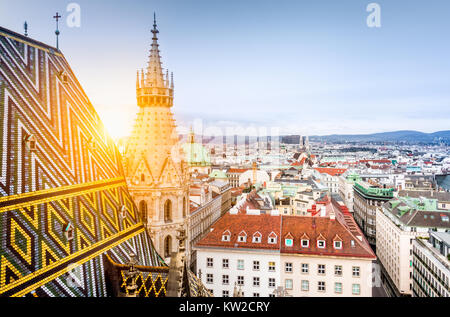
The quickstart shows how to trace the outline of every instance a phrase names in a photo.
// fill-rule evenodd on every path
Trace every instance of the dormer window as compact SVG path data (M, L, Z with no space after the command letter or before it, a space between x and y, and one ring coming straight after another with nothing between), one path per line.
M342 249L342 240L337 234L333 240L333 245L334 249Z
M351 240L351 247L355 247L355 241L353 240Z
M289 232L285 237L285 246L288 247L292 247L293 245L293 237Z
M304 248L308 248L309 246L309 240L310 240L309 236L305 233L301 238L301 246Z
M253 237L252 242L255 243L261 243L261 239L262 237L261 233L257 232L253 235Z
M224 232L222 236L222 241L227 242L229 242L231 237L231 235L230 230L229 232L228 230Z
M68 223L64 228L64 233L67 240L68 241L72 241L74 237L74 228L71 223Z
M31 134L29 135L24 136L23 140L26 146L29 150L33 152L36 151L36 140L34 136L34 135Z
M319 236L317 238L317 247L320 248L325 248L326 246L326 241L325 237L321 234L319 234Z
M268 239L268 243L271 244L276 244L277 242L277 235L273 232L269 235Z
M239 235L238 238L238 242L246 242L247 235L246 234L243 230Z

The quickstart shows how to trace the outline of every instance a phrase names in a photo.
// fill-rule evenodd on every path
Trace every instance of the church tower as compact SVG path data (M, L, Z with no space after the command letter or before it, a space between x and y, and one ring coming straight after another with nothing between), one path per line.
M132 134L127 143L124 155L124 167L130 191L155 245L156 250L165 258L170 258L172 252L178 252L177 233L184 225L189 203L189 189L188 168L183 158L175 123L171 110L174 98L174 85L173 74L169 77L169 70L163 71L158 41L158 31L155 16L155 20L152 31L153 35L148 67L137 74L136 87L137 102L139 110L133 129Z

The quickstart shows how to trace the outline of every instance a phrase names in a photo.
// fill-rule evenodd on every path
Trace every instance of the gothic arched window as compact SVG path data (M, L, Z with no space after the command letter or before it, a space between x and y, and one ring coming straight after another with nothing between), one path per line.
M164 207L164 218L165 222L172 222L172 203L170 199L168 199L165 204Z
M145 223L146 223L147 217L147 204L144 199L139 204L139 210L141 217L142 221Z
M164 242L164 257L166 258L171 256L172 248L172 239L170 235L168 236L167 236Z
M145 182L145 175L143 174L141 174L141 182Z

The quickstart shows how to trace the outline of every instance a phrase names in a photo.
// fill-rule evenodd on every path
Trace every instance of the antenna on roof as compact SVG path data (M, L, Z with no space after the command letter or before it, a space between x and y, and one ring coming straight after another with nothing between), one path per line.
M24 35L28 37L28 25L26 21L25 20L24 27Z

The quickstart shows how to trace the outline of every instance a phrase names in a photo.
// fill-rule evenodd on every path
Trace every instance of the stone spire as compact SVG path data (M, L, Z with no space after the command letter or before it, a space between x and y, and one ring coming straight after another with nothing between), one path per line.
M169 108L173 106L174 88L172 76L172 84L169 83L169 73L167 69L165 77L164 77L157 35L159 33L156 22L156 14L154 17L154 23L152 31L153 35L148 65L147 67L146 74L142 70L140 87L137 86L137 99L139 107L167 107Z
M157 35L159 32L157 28L156 19L156 14L154 14L154 23L152 31L153 35L152 42L147 71L146 86L151 87L166 88L163 77L162 65Z

